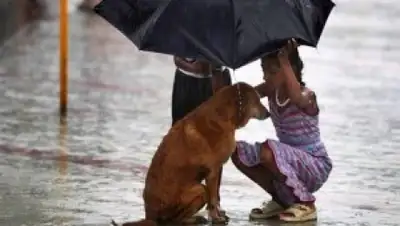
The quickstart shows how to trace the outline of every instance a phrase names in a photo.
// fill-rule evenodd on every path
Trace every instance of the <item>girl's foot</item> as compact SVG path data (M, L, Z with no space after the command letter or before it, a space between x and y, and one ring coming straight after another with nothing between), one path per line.
M284 211L284 208L274 201L272 200L268 202L263 202L262 207L260 208L256 208L252 209L250 214L249 217L251 220L255 220L266 219L278 216L280 214Z
M300 222L316 220L317 218L317 213L316 208L314 204L309 205L303 204L295 204L285 210L281 213L279 215L280 220L287 222Z

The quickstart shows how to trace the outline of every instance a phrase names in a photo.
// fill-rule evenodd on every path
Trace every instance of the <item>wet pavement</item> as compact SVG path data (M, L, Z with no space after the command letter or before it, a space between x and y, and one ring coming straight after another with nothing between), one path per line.
M14 226L29 225L107 225L111 217L117 221L142 218L144 214L141 197L144 176L149 162L160 140L170 125L170 102L173 74L172 60L166 56L138 52L123 36L97 16L84 14L71 10L71 20L69 82L70 87L68 124L65 128L59 125L58 109L58 20L39 21L22 30L0 48L0 118L0 225ZM334 169L328 183L316 194L320 220L316 223L306 223L300 225L400 225L400 152L400 140L399 97L400 45L398 41L400 37L400 5L390 0L341 0L331 17L318 49L301 48L306 65L305 81L317 92L321 109L321 124L322 134L334 162ZM229 161L225 169L221 194L222 204L232 218L230 225L253 225L247 219L248 210L270 197L236 170ZM253 141L274 137L271 122L254 122L238 132L238 138ZM235 79L255 84L262 81L258 63L254 63L235 72ZM261 225L277 225L274 221Z

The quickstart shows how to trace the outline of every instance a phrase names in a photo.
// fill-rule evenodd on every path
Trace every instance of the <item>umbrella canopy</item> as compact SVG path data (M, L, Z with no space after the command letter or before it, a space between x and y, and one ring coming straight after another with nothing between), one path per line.
M94 8L96 12L124 34L141 50L187 57L206 59L216 64L227 66L235 69L279 48L289 39L294 38L301 44L312 46L316 47L326 22L334 4L331 0L104 0Z

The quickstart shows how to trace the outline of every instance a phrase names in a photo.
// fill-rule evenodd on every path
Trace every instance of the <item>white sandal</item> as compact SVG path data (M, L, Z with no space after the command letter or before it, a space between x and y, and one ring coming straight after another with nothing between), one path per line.
M300 204L294 204L294 205L280 213L280 220L287 222L302 222L316 220L317 218L317 213L316 209L306 205ZM289 214L291 216L283 215L285 214Z
M268 202L263 202L261 208L258 208L252 209L250 215L249 214L250 219L255 219L253 220L262 219L266 219L278 216L278 215L284 211L284 208L274 201L272 200Z

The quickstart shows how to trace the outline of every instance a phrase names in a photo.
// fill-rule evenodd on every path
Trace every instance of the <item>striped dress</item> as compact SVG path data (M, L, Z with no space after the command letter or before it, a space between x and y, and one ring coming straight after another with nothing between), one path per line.
M311 116L306 114L295 105L290 103L289 105L283 112L279 113L277 103L271 98L269 102L271 117L279 141L268 139L265 142L252 144L242 141L237 141L237 149L239 156L241 162L247 166L254 166L260 163L260 152L262 145L267 145L272 151L274 155L276 164L280 172L286 176L286 181L273 181L277 198L286 204L291 205L299 201L304 202L311 202L316 200L312 193L318 190L324 183L327 179L332 169L332 163L320 138L319 121L318 116Z

